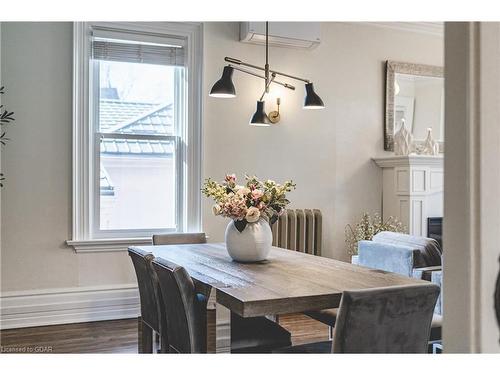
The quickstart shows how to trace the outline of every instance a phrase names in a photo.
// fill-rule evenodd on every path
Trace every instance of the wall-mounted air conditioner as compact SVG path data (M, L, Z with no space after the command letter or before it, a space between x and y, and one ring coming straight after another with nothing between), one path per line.
M269 44L275 46L310 49L316 47L320 42L320 22L269 22ZM265 22L240 22L240 41L255 44L265 44Z

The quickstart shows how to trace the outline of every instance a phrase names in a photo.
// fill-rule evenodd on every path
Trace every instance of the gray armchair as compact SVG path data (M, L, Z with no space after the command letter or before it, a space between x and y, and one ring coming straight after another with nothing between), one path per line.
M431 238L419 237L400 233L388 232L381 232L374 236L372 241L360 241L358 244L359 264L368 267L396 273L415 278L427 280L433 282L441 287L442 273L442 251L437 241ZM442 311L441 294L436 305L435 313L441 315Z

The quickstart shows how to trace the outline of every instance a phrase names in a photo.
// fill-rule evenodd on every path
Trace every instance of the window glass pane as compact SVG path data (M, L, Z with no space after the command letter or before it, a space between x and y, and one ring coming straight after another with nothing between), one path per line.
M101 159L100 172L100 230L136 229L171 228L176 227L175 192L176 180L175 171L175 142L166 140L154 140L110 138L102 138L100 144L100 155Z
M175 146L174 141L142 138L134 138L133 135L174 135L174 110L179 103L175 103L176 70L185 69L181 67L114 61L98 61L99 81L98 125L95 130L101 133L129 134L131 137L102 138L100 144L100 195L99 230L130 230L176 228L176 177Z
M99 124L98 131L103 132L130 133L135 134L174 134L174 101L175 73L176 69L185 69L181 67L124 62L106 61L99 61Z

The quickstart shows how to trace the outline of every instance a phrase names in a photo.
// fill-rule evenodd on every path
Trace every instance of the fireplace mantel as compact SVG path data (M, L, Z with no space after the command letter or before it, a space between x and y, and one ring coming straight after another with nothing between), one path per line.
M432 217L443 217L443 156L411 155L409 156L396 156L377 158L372 159L383 170L383 192L382 215L385 220L390 216L396 216L406 225L410 234L421 236L427 236L427 218Z
M388 157L374 158L373 160L380 168L392 167L425 166L434 166L443 168L443 163L444 159L442 155L438 156L418 155L411 155L409 156L392 156Z

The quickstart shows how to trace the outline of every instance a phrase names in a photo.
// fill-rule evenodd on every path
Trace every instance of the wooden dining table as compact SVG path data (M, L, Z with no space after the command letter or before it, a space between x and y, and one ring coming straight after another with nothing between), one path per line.
M259 263L239 263L232 260L227 253L224 243L208 243L202 244L147 246L135 247L151 253L156 257L165 259L185 268L193 279L199 292L209 297L207 307L207 348L208 352L225 353L230 352L230 311L243 317L276 316L280 314L295 313L338 307L344 290L350 291L373 288L427 283L427 281L409 278L398 274L368 268L332 259L280 248L273 247L267 260Z

